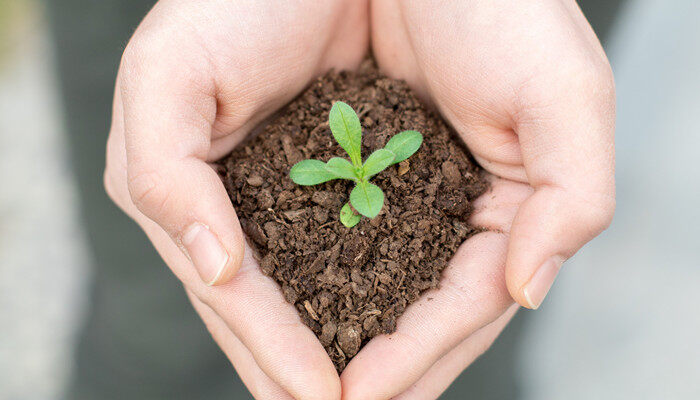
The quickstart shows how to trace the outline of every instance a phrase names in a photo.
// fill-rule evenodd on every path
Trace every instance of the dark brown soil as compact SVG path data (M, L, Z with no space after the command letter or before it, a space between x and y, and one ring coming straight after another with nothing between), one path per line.
M383 77L371 61L366 61L357 73L332 72L318 79L253 140L240 146L224 162L224 180L244 230L258 254L262 270L280 285L286 299L296 306L303 320L316 334L340 372L365 343L377 335L394 331L397 319L425 290L436 287L441 273L460 244L478 230L465 222L471 211L470 202L487 189L479 169L442 119L419 102L405 83ZM382 147L391 136L404 130L418 130L425 139L419 151L404 162L388 168L371 179L385 192L385 205L379 216L372 220L365 218L353 228L347 228L339 222L339 211L348 198L353 183L338 180L311 187L296 186L289 178L290 167L302 159L313 158L325 161L334 156L348 157L334 140L328 126L328 112L336 100L347 102L357 111L363 126L363 156Z

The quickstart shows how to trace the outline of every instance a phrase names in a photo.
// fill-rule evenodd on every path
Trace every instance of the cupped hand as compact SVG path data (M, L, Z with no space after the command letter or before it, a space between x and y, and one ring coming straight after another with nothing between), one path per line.
M333 364L310 329L303 325L294 307L286 303L276 284L262 274L246 246L234 209L216 171L208 163L230 152L253 128L300 92L313 78L330 68L353 69L367 53L369 30L366 2L349 0L283 2L254 0L230 2L216 1L161 0L148 14L125 49L116 84L112 125L108 142L105 185L111 198L143 228L161 256L184 285L192 301L214 337L256 398L340 399L340 381Z
M456 130L480 164L492 175L492 190L477 200L472 222L492 230L467 239L445 271L439 289L427 293L400 317L395 334L373 338L351 361L341 376L344 399L434 399L491 343L514 312L513 299L522 306L536 309L542 302L563 262L610 224L614 209L614 87L610 67L598 40L574 0L511 1L374 0L371 5L372 48L381 69L393 77L407 80L423 99L434 105Z

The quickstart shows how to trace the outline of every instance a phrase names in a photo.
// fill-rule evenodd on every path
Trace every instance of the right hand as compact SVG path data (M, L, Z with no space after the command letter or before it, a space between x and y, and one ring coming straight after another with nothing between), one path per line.
M212 335L236 368L245 384L256 398L332 399L341 397L340 380L328 356L310 329L303 325L295 308L285 301L277 285L262 274L246 245L236 214L219 176L209 164L230 152L251 129L297 95L312 79L330 68L353 69L361 62L369 47L368 6L365 1L341 0L283 2L255 0L228 2L214 1L160 0L145 18L124 51L116 84L112 124L108 142L105 185L110 198L141 226L167 264L180 280Z
M374 338L349 362L341 377L346 400L436 398L494 339L512 313L512 300L527 308L536 308L542 303L562 263L609 225L615 208L614 139L615 95L611 69L599 41L574 0L515 1L445 0L380 0L372 2L372 47L381 69L391 77L405 79L417 94L437 108L469 148L473 156L492 177L492 189L475 202L471 223L491 230L474 235L463 244L441 276L440 289L427 293L403 313L393 334Z

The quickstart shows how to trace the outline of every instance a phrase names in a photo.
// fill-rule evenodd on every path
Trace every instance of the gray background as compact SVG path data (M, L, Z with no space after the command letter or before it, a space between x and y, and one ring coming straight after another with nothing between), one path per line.
M62 0L39 3L28 0L0 0L0 399L214 399L249 398L226 359L218 351L184 297L182 289L156 255L139 229L110 204L102 189L101 178L113 82L121 50L151 2L143 0L99 1ZM612 227L567 263L544 306L536 312L521 312L489 352L475 363L442 398L449 399L700 399L700 353L696 343L700 333L697 287L700 282L699 241L700 169L696 164L700 143L696 120L700 112L700 28L700 1L629 0L625 2L590 0L581 4L605 43L616 77L618 97L617 151L618 210Z

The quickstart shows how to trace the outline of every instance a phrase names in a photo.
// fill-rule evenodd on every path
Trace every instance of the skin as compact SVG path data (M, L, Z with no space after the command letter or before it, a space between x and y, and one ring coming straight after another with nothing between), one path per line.
M495 339L519 306L535 308L541 303L562 262L609 225L614 209L614 87L610 67L597 39L573 0L511 1L339 1L212 1L161 0L142 22L125 50L116 84L112 125L108 142L105 186L112 199L143 228L165 261L182 283L198 313L253 395L261 399L435 399ZM493 189L476 201L472 223L492 229L465 241L443 274L441 289L428 292L399 319L396 333L371 340L338 377L327 355L311 331L302 324L294 308L285 302L277 285L261 273L246 243L225 189L209 163L225 155L255 127L302 90L314 78L330 68L354 69L368 52L370 44L384 73L405 80L452 124L492 179ZM205 268L218 259L210 254L224 255L220 269Z

